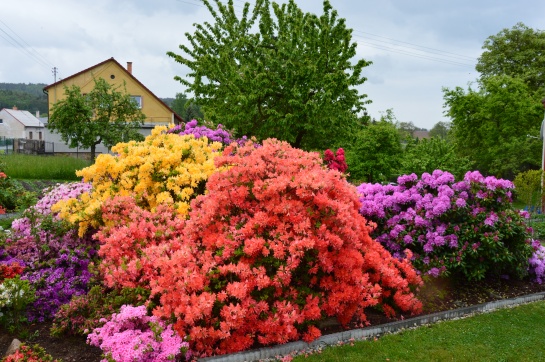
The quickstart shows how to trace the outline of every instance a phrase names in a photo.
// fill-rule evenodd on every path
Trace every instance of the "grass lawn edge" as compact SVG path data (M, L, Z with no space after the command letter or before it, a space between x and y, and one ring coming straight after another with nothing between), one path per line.
M379 325L345 331L322 336L311 343L307 343L303 341L297 341L275 346L262 348L231 354L207 357L199 359L200 362L246 362L280 358L284 356L316 351L329 346L333 346L351 342L355 340L364 340L407 329L427 325L441 321L460 319L472 316L476 314L492 312L500 309L512 307L529 303L545 300L545 292L542 292L513 298L500 300L446 311L423 315Z

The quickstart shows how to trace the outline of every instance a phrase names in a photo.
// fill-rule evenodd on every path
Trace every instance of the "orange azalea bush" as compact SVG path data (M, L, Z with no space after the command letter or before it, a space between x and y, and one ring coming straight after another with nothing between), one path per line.
M379 244L369 237L370 226L358 212L359 202L355 189L337 172L327 170L318 155L293 148L283 142L268 139L259 149L250 143L240 147L231 144L216 161L216 167L224 169L209 176L206 194L192 201L189 218L178 224L168 207L151 212L121 201L114 205L103 207L104 218L115 218L118 214L128 222L104 228L99 237L103 246L103 273L108 284L123 286L142 286L150 288L156 316L175 319L174 328L183 336L189 336L191 349L202 355L231 353L256 346L283 343L301 338L310 341L321 335L315 323L324 317L335 316L344 326L354 319L366 323L365 308L379 306L390 316L399 311L410 314L419 313L422 306L410 289L422 283L408 260L396 260Z
M106 220L101 217L100 210L103 202L116 196L131 196L137 200L138 205L146 209L153 210L159 205L172 205L181 216L188 215L190 200L197 195L203 193L208 176L215 171L214 160L222 146L221 142L210 142L204 137L197 139L192 135L166 134L166 127L156 127L143 142L132 141L118 144L111 148L115 155L105 154L99 155L94 164L77 172L77 176L82 176L84 181L92 184L93 190L75 199L62 200L52 208L59 213L60 217L74 224L79 224L79 230L81 235L90 227L99 228Z

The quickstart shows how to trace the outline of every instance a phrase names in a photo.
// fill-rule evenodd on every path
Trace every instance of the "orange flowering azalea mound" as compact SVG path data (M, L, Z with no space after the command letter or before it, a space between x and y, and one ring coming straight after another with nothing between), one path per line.
M233 144L224 150L223 156L216 158L216 166L223 171L212 174L207 181L207 193L193 200L188 219L181 224L175 224L172 212L158 210L155 214L124 202L111 206L107 217L125 216L127 224L106 229L99 235L105 249L100 252L104 257L103 270L110 285L144 286L150 289L156 316L175 321L174 327L180 335L189 337L191 349L201 356L230 353L266 345L278 344L300 339L311 341L321 335L316 323L326 317L336 317L344 326L353 321L366 322L365 308L379 306L390 316L399 311L407 314L420 313L421 305L410 289L422 283L408 260L399 261L369 236L370 226L358 212L359 202L355 187L349 184L339 172L327 170L318 155L293 148L284 142L267 139L260 148L250 143L240 147Z

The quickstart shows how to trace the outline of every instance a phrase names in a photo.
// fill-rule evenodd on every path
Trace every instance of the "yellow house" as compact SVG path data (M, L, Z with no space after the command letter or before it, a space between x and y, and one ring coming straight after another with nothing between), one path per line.
M178 124L185 121L178 115L159 98L155 95L137 79L132 75L132 62L127 62L126 69L113 58L111 58L93 66L45 87L44 90L48 96L49 114L51 114L52 107L56 102L65 98L64 87L78 86L84 94L90 92L94 87L94 78L102 78L115 87L119 87L118 91L122 91L124 86L127 91L139 105L142 111L146 116L145 124L143 128L151 128L157 125L167 125L171 123Z

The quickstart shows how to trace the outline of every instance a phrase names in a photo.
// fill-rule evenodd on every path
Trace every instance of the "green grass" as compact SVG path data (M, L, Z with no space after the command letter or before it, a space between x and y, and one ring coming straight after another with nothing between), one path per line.
M301 362L328 361L389 361L393 362L406 361L509 361L545 361L545 302L536 302L516 307L474 316L466 319L448 321L384 336L375 340L359 341L349 345L325 348L320 354L315 354L308 357L298 356L293 361Z
M18 154L5 155L0 156L0 164L4 165L4 172L10 177L16 179L47 180L59 180L74 181L82 179L77 177L75 172L92 164L90 161L67 156L42 156Z

